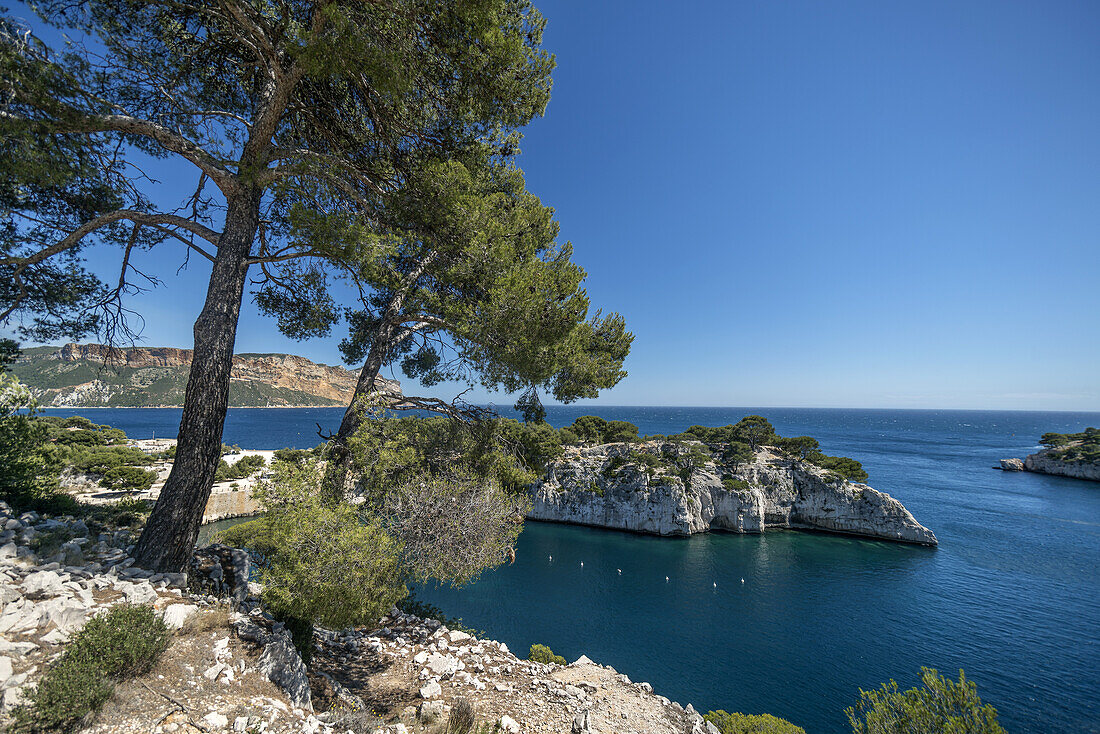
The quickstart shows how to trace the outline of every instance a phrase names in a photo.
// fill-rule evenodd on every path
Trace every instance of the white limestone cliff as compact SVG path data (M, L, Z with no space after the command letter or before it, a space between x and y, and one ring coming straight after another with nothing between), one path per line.
M584 447L567 447L563 456L549 465L543 477L532 485L529 519L563 522L665 535L687 535L715 530L757 534L768 528L811 529L928 545L937 545L934 533L920 524L899 501L866 485L849 481L811 464L782 457L768 449L757 452L754 463L726 466L708 460L690 472L678 472L673 465L677 456L702 444L651 441L639 444L626 443ZM669 458L670 466L653 468L631 460L634 451Z

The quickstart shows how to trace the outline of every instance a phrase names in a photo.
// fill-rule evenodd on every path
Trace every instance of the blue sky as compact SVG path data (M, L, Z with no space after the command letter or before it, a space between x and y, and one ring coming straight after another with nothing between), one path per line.
M574 243L594 305L623 313L636 336L626 380L598 400L603 404L1047 409L1100 411L1100 16L1096 2L641 2L537 1L549 20L544 45L558 56L548 115L526 128L521 161L531 190L556 209L563 237ZM188 347L209 272L196 262L178 277L179 252L149 254L167 285L134 303L146 318L145 343ZM248 303L241 322L237 351L290 351L337 364L339 331L330 339L291 343ZM192 171L160 163L158 195L169 197L192 185ZM478 392L473 399L507 403L509 397ZM94 264L106 268L118 255L105 253ZM451 397L452 386L422 391Z

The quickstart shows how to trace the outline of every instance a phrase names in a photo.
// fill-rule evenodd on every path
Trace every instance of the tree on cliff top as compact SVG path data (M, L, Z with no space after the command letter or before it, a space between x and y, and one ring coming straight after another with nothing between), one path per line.
M539 48L544 20L525 0L478 0L456 4L409 0L381 3L330 1L184 0L47 2L33 6L42 18L78 39L55 50L9 18L0 22L0 172L0 196L7 220L0 234L0 319L16 319L31 333L76 336L99 328L111 335L128 334L124 296L157 280L136 268L139 252L173 239L212 264L206 302L194 326L195 341L175 465L134 554L141 565L160 570L180 570L191 552L217 464L227 402L232 353L241 301L250 268L262 274L257 299L296 338L325 332L339 315L326 286L333 267L359 274L375 248L390 252L396 223L385 214L397 201L429 201L434 192L418 189L452 170L447 162L461 160L468 171L498 170L516 152L516 129L542 113L548 100L553 59ZM195 192L176 209L160 210L140 192L145 174L131 160L134 150L194 167ZM120 248L120 278L108 286L81 268L80 252L93 244ZM402 231L428 230L424 222L412 219Z
M355 398L346 413L338 436L344 441L353 434L366 403L377 393L375 382L382 367L398 363L405 375L429 387L447 379L512 392L526 390L517 406L529 421L545 417L536 393L541 387L562 403L597 396L599 390L615 385L627 374L621 369L633 338L620 315L589 314L589 301L581 285L585 272L573 262L571 245L556 243L558 228L551 210L526 191L522 172L510 165L456 159L424 167L417 171L417 184L391 200L384 214L392 240L361 264L354 276L362 296L362 308L347 315L352 330L340 346L347 362L363 361ZM479 410L458 403L404 395L393 407L426 409L465 419L480 414Z

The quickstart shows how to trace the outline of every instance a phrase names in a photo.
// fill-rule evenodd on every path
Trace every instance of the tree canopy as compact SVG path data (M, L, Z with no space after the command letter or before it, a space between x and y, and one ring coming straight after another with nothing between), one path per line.
M518 128L544 112L554 59L540 46L544 19L526 0L478 0L456 4L409 0L388 3L171 0L44 1L33 8L70 38L55 48L8 16L0 24L0 68L7 83L0 90L0 202L6 217L0 233L0 317L35 338L100 332L109 343L135 335L126 297L160 282L141 262L141 252L173 242L183 247L180 258L210 261L211 271L206 301L194 324L195 343L174 468L134 554L140 564L160 570L178 570L187 559L217 465L237 322L250 271L257 303L293 339L327 333L346 310L352 329L345 348L350 359L366 353L364 393L369 393L378 368L395 360L425 383L456 376L511 390L539 385L565 401L617 383L630 338L618 316L591 315L569 244L557 244L552 212L529 193L512 161L518 149ZM195 179L191 195L174 206L151 200L136 153L175 160ZM83 251L92 245L118 248L119 274L107 282L83 268ZM351 311L329 291L333 277L346 279L362 301ZM443 409L446 403L409 400L404 405Z

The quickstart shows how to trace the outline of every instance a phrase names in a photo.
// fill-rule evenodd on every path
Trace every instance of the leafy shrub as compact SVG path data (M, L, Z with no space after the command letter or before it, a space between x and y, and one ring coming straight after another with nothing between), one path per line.
M943 677L936 670L922 667L921 672L922 687L900 692L894 680L873 691L860 691L861 696L858 704L845 710L854 734L893 734L898 731L916 734L938 734L945 731L954 734L1004 734L1004 729L999 725L995 708L980 701L975 683L966 679L961 669L958 682Z
M756 715L747 715L740 713L729 713L723 710L709 712L703 717L716 726L722 734L805 734L805 730L783 719L768 714Z
M818 452L814 452L807 458L810 462L834 473L850 481L859 482L864 482L868 479L868 475L859 461L846 457L827 456Z
M569 427L564 427L558 430L561 445L574 445L580 442L580 436Z
M273 457L274 461L286 462L294 464L300 464L314 458L314 452L310 450L300 449L283 448L275 451Z
M566 665L565 657L554 654L550 648L541 644L533 644L530 649L528 659L535 662L543 664L548 664L552 663L560 665Z
M107 470L100 481L100 485L108 490L134 492L148 490L153 485L158 473L133 466L121 466Z
M741 491L749 489L752 485L750 483L744 480L736 479L727 477L722 479L722 484L727 491Z
M215 475L215 481L218 482L248 478L267 465L266 460L262 455L256 454L241 457L233 465L220 458Z
M602 438L604 443L626 442L635 442L639 440L638 427L630 422L617 420L612 420L607 423L607 427Z
M10 504L18 511L37 508L37 503L52 496L51 490L56 483L56 478L60 468L56 450L48 444L48 431L45 423L33 415L36 405L28 389L10 374L0 374L0 498Z
M346 503L325 501L320 490L321 474L315 461L302 466L278 462L275 480L258 486L255 494L267 513L254 520L234 526L218 534L218 541L246 549L252 554L264 587L262 601L270 611L290 628L300 622L296 643L312 637L302 630L316 622L335 629L375 622L407 593L403 580L399 544L384 531L377 520L359 517L355 508Z
M592 416L581 416L574 421L570 428L582 441L600 443L608 428L608 422L604 419L597 416Z
M148 672L167 646L170 636L167 626L155 614L151 606L119 605L102 615L89 620L76 635L58 662L43 676L25 704L13 710L13 732L54 732L74 730L88 715L98 710L112 696L114 682Z

